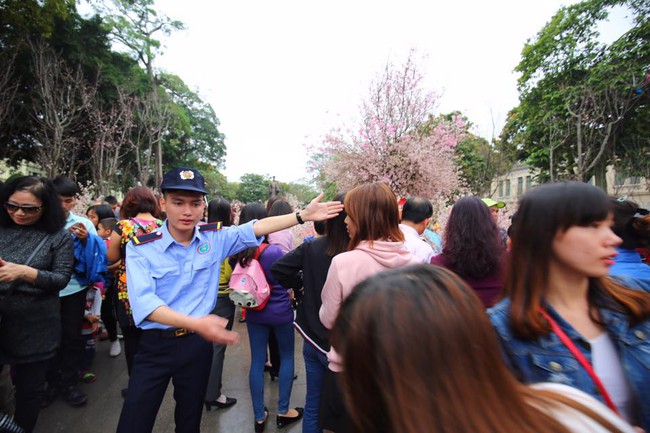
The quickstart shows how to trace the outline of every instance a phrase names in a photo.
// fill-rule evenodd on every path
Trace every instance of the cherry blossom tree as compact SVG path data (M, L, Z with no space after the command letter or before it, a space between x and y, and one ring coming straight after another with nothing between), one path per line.
M117 87L118 98L113 104L104 108L96 98L90 110L90 118L94 128L94 138L90 148L90 155L91 173L99 194L106 195L119 185L118 175L124 174L125 163L128 152L137 150L131 139L134 126L134 112L137 101L135 97L127 95L123 88Z
M386 181L398 196L420 195L433 199L437 197L450 197L461 188L457 167L454 161L454 148L467 132L467 127L461 116L448 119L441 116L430 122L439 96L436 92L426 89L423 76L416 64L414 51L410 51L405 63L398 67L389 62L377 79L371 83L368 97L361 104L361 122L355 133L350 129L338 128L331 130L312 151L311 168L324 183L335 183L339 189L347 190L365 182Z

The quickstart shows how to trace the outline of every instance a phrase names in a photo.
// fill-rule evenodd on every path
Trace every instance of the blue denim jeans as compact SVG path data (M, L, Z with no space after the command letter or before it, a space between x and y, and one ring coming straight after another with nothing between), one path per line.
M302 433L322 433L322 429L319 426L319 410L321 389L322 381L328 365L327 356L316 349L312 345L305 341L303 345L303 352L306 374L306 398L304 412Z
M279 386L278 413L284 414L289 410L289 406L293 383L294 369L294 331L292 322L281 325L268 325L252 323L248 320L247 324L251 353L251 365L249 373L249 383L254 413L256 421L261 421L265 418L264 407L264 367L270 329L274 331L277 339L281 362L279 374Z

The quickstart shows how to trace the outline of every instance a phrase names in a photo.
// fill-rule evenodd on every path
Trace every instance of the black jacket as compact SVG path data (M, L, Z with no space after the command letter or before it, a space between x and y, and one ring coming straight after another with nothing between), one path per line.
M302 244L275 262L271 268L271 273L284 287L298 290L304 287L303 301L298 305L295 326L307 342L313 345L322 352L328 352L330 347L328 330L321 323L319 317L319 310L321 306L321 292L327 277L332 258L326 255L327 241L326 237L320 237Z

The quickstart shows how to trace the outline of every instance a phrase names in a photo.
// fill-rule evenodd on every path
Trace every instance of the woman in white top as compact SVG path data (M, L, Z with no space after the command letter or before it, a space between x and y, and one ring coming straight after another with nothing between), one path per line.
M504 299L487 312L501 340L503 352L516 375L523 383L556 382L575 387L605 403L631 423L650 431L650 294L642 290L632 290L636 282L608 279L608 274L621 240L612 230L613 218L611 203L601 189L582 182L565 182L538 186L522 197L510 228L511 248L504 284Z
M503 362L497 340L480 300L458 276L443 268L426 265L417 265L378 274L358 284L344 302L331 333L332 346L341 354L343 362L342 382L354 432L447 433L469 432L476 433L531 433L636 432L632 427L602 404L582 392L562 385L544 384L529 387L518 382Z

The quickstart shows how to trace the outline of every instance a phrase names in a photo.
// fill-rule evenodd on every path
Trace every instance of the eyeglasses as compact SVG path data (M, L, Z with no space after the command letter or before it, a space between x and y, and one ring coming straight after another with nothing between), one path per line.
M9 212L17 212L18 210L22 210L25 214L29 214L33 215L38 213L42 208L42 206L22 206L7 202L5 202L4 205L5 209Z

